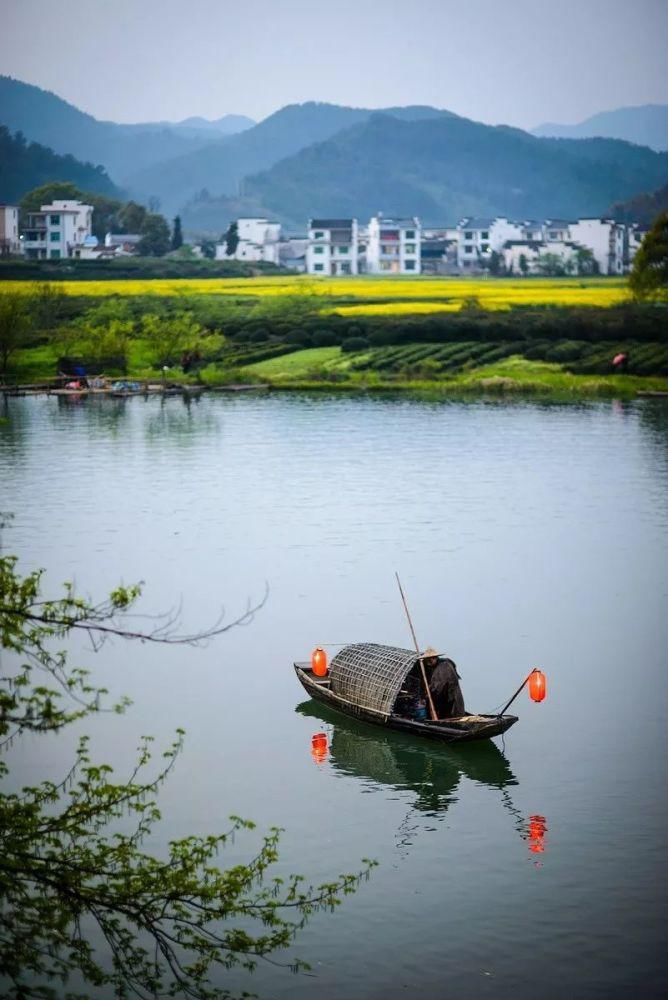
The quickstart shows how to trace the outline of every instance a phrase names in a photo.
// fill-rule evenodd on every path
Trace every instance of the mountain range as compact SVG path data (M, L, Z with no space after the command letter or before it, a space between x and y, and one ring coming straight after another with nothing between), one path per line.
M668 105L649 104L643 106L620 108L599 113L575 125L563 125L552 123L545 123L532 130L532 134L543 137L578 138L604 137L621 139L640 145L647 146L657 151L668 151Z
M47 146L60 155L69 154L81 160L103 165L115 181L123 185L129 172L152 166L216 142L223 136L253 125L253 121L242 116L227 116L210 123L203 119L188 119L179 123L118 124L95 119L52 93L6 76L0 76L0 122L14 132L21 131L28 139Z
M0 77L0 123L52 148L104 166L129 197L145 202L156 198L165 214L180 213L187 230L218 234L239 214L271 215L292 230L303 230L308 218L315 215L367 217L381 210L388 214L417 214L431 224L453 223L466 214L505 215L522 218L603 214L611 205L660 188L668 182L668 154L615 138L568 139L540 137L516 128L484 125L437 108L419 106L374 110L311 102L284 107L257 124L242 116L226 116L214 121L192 118L176 123L154 122L131 126L99 121L50 93L6 77Z

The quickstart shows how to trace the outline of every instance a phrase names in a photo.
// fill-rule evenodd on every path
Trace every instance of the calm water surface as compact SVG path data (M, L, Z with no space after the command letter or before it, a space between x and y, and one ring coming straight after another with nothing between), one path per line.
M28 567L45 566L48 587L73 578L80 590L99 597L119 582L145 581L141 610L151 614L178 606L188 631L208 625L223 606L230 621L268 590L268 600L251 625L231 631L204 650L107 645L95 658L84 646L74 652L113 693L129 693L135 704L125 717L88 721L96 755L126 772L141 734L149 732L165 744L180 724L188 731L186 748L160 798L165 820L150 846L159 852L170 837L218 831L231 813L284 827L280 868L319 882L357 867L362 856L380 861L370 880L332 915L316 915L291 950L314 966L309 977L264 965L252 979L226 979L270 998L364 998L468 995L485 998L658 996L664 989L666 802L665 722L668 712L668 409L651 401L568 406L438 403L402 400L208 396L187 406L179 399L64 401L46 397L9 400L0 430L1 509L16 513L3 541ZM346 720L308 703L290 667L317 646L368 640L411 646L393 574L400 572L420 642L446 651L457 661L469 710L497 710L536 664L548 674L548 699L537 707L523 694L517 703L520 722L501 740L454 751ZM18 763L22 779L45 774L45 748L54 778L69 764L71 739L24 743ZM231 847L229 863L249 857L256 844L252 834ZM326 734L314 754L311 736Z

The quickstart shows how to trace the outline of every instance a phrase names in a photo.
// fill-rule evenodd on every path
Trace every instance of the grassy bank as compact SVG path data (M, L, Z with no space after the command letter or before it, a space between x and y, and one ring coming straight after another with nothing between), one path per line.
M230 382L263 382L279 388L320 386L339 389L428 387L439 392L555 392L572 395L633 394L640 389L664 391L668 386L668 309L660 306L641 306L629 301L625 282L620 279L536 279L364 278L318 279L283 276L217 279L80 281L37 286L28 282L0 282L0 303L14 301L31 320L23 349L12 353L9 373L12 383L54 378L64 358L75 359L91 374L124 375L139 379L167 378L213 386ZM614 374L612 359L619 353L628 358L625 375ZM179 362L190 353L197 359L184 377Z

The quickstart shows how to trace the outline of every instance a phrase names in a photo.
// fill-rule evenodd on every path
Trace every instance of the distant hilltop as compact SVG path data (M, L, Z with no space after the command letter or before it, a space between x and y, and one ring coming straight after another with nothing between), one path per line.
M543 137L569 138L574 139L598 137L615 138L651 148L656 151L668 151L668 105L660 104L649 104L640 106L620 108L599 113L577 124L571 125L545 123L533 129L532 134Z

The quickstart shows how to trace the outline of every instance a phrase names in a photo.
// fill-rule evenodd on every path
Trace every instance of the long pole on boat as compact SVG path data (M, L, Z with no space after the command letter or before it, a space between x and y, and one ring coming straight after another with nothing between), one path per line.
M532 676L537 670L539 668L534 668L525 679L517 690L513 695L509 701L503 707L500 712L496 713L499 717L504 715L506 711L512 703L519 695Z
M438 721L438 717L433 702L426 675L423 659L421 655L415 632L398 572L395 571L395 574L405 611L418 657L423 681L429 706L432 721Z

